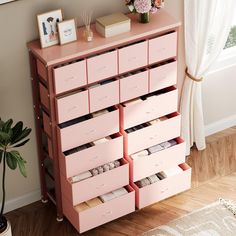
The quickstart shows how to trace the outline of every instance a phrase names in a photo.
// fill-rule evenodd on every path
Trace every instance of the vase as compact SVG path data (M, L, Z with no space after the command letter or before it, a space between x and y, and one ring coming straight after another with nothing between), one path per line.
M90 28L90 26L86 26L84 30L84 37L87 42L91 42L93 39L93 32Z
M149 21L149 12L145 13L139 13L139 22L142 23L148 23Z

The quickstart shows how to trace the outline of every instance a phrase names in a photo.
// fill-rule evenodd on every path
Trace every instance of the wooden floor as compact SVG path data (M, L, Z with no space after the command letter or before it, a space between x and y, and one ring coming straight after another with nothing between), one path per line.
M232 199L236 201L236 126L218 134L212 136L207 139L207 149L202 152L198 152L194 149L187 161L193 168L192 182L193 188L186 192L178 195L126 216L102 226L88 232L82 235L102 236L140 235L139 234L161 225L202 207L215 201L220 197ZM54 205L51 203L44 204L37 202L7 214L6 215L12 224L13 230L13 236L70 236L79 235L70 223L65 219L62 223L56 222L56 214Z

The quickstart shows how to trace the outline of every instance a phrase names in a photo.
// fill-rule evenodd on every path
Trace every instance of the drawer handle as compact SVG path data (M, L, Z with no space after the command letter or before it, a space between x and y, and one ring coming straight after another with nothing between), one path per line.
M107 66L103 66L97 69L99 72L104 70L107 69Z
M130 90L137 89L138 89L138 86L137 85L132 87L131 86Z
M74 78L76 77L72 76L65 79L66 82L76 79Z
M103 184L100 185L95 188L99 189L102 188L106 186L107 185L103 183Z
M168 188L167 188L163 190L162 189L161 193L164 193L168 191Z
M156 162L155 167L158 167L162 165L162 162L158 163L157 164Z
M128 59L128 61L132 61L137 59L137 57L135 56L132 57Z
M76 107L78 106L74 106L69 108L68 107L68 112L70 112L78 108Z
M98 159L98 156L96 156L92 158L91 157L90 161L94 161L94 160Z
M95 130L94 129L89 131L85 134L87 135L91 134L95 132Z
M147 115L153 113L150 111L146 111L146 113Z
M166 48L161 48L157 51L161 52L166 50Z
M112 211L111 210L106 212L102 215L104 217L112 215Z
M108 99L108 96L105 96L101 98L98 100L100 101Z

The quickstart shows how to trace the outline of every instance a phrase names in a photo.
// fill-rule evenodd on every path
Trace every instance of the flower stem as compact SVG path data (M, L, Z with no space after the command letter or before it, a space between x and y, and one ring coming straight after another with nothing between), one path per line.
M1 208L0 217L4 216L3 215L5 203L5 182L6 166L6 150L4 150L3 163L3 167L2 182L2 204Z

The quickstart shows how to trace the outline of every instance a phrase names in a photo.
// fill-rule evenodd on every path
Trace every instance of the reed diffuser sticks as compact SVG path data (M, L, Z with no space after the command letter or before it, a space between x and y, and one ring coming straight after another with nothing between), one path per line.
M92 9L86 9L82 11L81 16L83 22L85 26L84 34L85 40L89 42L93 40L93 33L90 27L91 22L94 10Z

